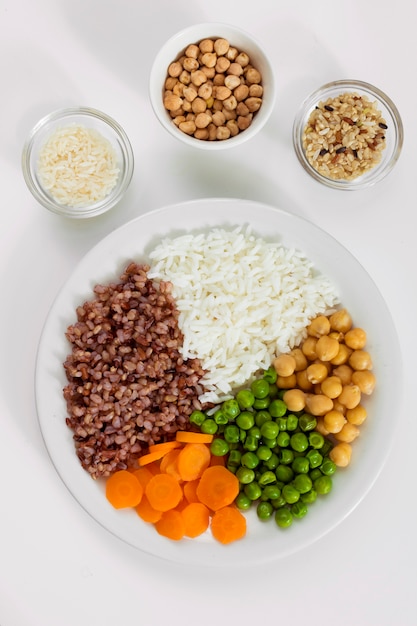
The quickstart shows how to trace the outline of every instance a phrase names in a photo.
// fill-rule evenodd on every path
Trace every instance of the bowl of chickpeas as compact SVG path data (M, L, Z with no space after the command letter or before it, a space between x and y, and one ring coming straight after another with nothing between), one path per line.
M207 150L218 150L239 145L255 136L269 119L273 108L275 96L275 82L271 65L265 52L251 35L233 26L216 23L205 23L189 27L176 34L165 43L155 58L150 74L149 89L151 103L156 116L164 128L172 135L187 145Z

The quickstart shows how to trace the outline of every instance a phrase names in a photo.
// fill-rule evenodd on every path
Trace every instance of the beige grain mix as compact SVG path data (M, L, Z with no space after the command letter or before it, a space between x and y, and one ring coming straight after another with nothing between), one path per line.
M376 102L372 102L365 96L352 92L348 92L320 102L312 112L304 130L302 139L304 151L309 162L319 173L328 178L342 180L349 180L357 178L370 170L380 162L386 144L385 137L387 129L387 125Z
M194 44L190 44L178 58L169 65L163 93L164 106L169 113L175 125L183 132L200 140L221 141L237 135L249 127L262 105L263 96L262 75L252 64L248 54L230 45L229 41L223 38L212 39L208 38Z

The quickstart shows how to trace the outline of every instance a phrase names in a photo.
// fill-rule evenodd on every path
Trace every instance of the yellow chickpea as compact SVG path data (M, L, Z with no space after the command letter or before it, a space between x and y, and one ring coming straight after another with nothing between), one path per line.
M361 399L361 393L360 388L356 385L349 383L350 384L344 385L341 393L338 398L338 401L348 409L351 409L355 407L360 403Z
M331 315L329 319L330 323L331 329L344 333L348 332L352 326L352 319L350 315L346 309L342 309L337 311Z
M324 415L333 409L333 401L329 398L323 394L306 394L306 407L308 412L315 416L322 416Z
M324 380L322 381L321 386L321 390L323 394L334 400L339 396L342 390L342 384L341 379L337 376L329 376Z
M355 370L370 370L373 366L371 357L369 352L362 350L354 350L350 356L348 361L350 366Z
M339 467L347 467L351 461L352 449L351 445L346 442L340 442L333 447L329 454L330 459Z
M336 356L330 360L331 364L337 366L347 363L349 358L352 353L352 349L347 346L344 344L339 344L339 350Z
M324 335L327 335L330 331L330 322L328 318L324 315L320 315L313 319L307 328L307 332L309 336L312 336L318 338Z
M294 358L296 362L295 371L297 372L306 369L308 362L306 356L305 356L300 348L294 348L289 354L294 357Z
M339 398L337 398L333 400L333 409L343 414L344 415L346 414L347 410L346 406L340 403L338 399Z
M301 389L305 391L310 391L313 389L313 385L308 379L307 374L307 370L303 370L303 371L296 372L296 386Z
M346 333L344 340L347 346L355 350L364 348L366 344L367 338L366 332L360 328L353 328Z
M278 356L278 357L274 359L273 364L275 370L278 376L286 377L291 375L294 373L296 366L296 360L293 355L287 354L282 354Z
M328 371L325 365L321 363L313 363L307 367L307 377L310 382L314 384L323 382L328 375Z
M346 417L348 422L357 426L363 424L367 417L367 409L362 405L360 404L355 407L346 411Z
M351 443L359 436L360 432L359 428L355 425L347 422L338 433L335 434L335 439L340 442Z
M332 374L338 377L343 385L350 383L352 377L353 371L352 369L349 365L345 364L340 365L340 366L333 368Z
M340 346L339 342L335 339L326 335L321 337L317 341L315 349L318 358L323 361L330 361L335 358L338 354Z
M318 416L317 419L316 430L321 434L324 436L326 436L330 434L324 424L324 419L322 416Z
M306 400L305 393L300 389L290 389L283 394L283 400L287 406L288 410L298 412L296 411L301 411L305 408Z
M280 376L278 375L276 383L277 387L281 389L291 389L297 387L297 383L296 374L294 373L288 376Z
M331 337L335 339L340 343L343 343L344 341L344 335L342 332L338 331L332 331L330 332L329 333L329 337Z
M340 432L343 427L347 421L344 415L338 411L334 410L331 410L324 415L323 418L324 427L328 430L328 432L333 434Z
M304 341L301 347L301 350L308 360L312 361L316 359L317 358L316 347L317 342L317 338L310 336L308 336Z
M352 377L352 383L358 385L362 393L366 395L370 395L373 393L376 383L376 379L374 374L368 370L363 371L357 371L353 372Z

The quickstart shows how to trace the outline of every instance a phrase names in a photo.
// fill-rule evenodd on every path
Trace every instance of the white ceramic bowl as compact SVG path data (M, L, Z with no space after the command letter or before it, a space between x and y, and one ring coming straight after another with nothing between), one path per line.
M275 97L275 84L273 72L269 59L259 43L249 34L240 29L230 25L218 23L203 23L186 28L173 36L164 44L154 60L150 75L149 90L152 107L157 117L165 129L173 136L190 146L207 150L220 150L237 146L255 136L265 124L270 116L273 109ZM206 38L223 38L228 40L230 45L248 54L253 65L262 74L262 84L264 89L262 105L256 113L250 126L236 135L227 139L213 141L198 139L183 132L174 123L163 103L163 91L169 65L191 44L196 44Z
M76 107L55 111L42 118L31 131L24 145L22 156L22 169L26 184L37 201L47 209L59 215L74 218L86 218L96 216L105 212L112 208L121 200L131 181L134 167L134 157L131 145L125 131L114 119L98 110L86 107ZM110 143L115 153L116 161L119 173L114 186L105 197L83 206L73 206L59 202L43 185L38 166L39 157L45 144L57 130L75 125L97 132Z

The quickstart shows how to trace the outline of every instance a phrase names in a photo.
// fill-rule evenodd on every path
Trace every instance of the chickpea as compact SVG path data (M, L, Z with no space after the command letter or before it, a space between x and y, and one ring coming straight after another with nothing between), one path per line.
M328 371L325 365L321 363L313 363L307 367L307 377L310 382L314 384L323 382L328 375Z
M329 376L322 381L321 386L321 390L323 394L334 400L339 396L342 390L342 383L341 379L337 376Z
M241 84L240 78L236 76L230 75L229 75L225 77L224 81L224 85L233 91L235 89Z
M234 90L233 94L238 102L244 101L248 97L249 93L249 89L247 85L241 84L234 89Z
M294 357L290 354L282 354L275 358L273 362L273 366L276 372L279 376L286 377L291 375L294 373L296 366L296 361Z
M252 117L248 115L245 116L239 115L237 119L238 126L241 131L246 130L250 125L252 121Z
M306 369L308 365L308 362L306 356L305 356L300 348L294 348L289 354L294 357L294 358L296 362L295 371L300 371Z
M238 115L246 116L250 113L248 108L244 102L240 102L237 104L236 111Z
M185 99L189 102L192 102L196 97L197 99L198 93L193 85L192 87L186 87L183 91L183 95Z
M347 346L355 350L364 348L366 344L367 338L366 332L360 328L354 328L350 330L345 334L345 342Z
M206 82L207 82L207 77L205 73L198 69L198 70L191 72L191 81L194 85L198 87L202 84Z
M231 45L225 54L225 55L230 61L234 61L236 58L238 54L238 50L234 47L231 47Z
M199 63L197 59L189 57L185 59L183 63L183 67L187 72L191 72L197 70L199 67Z
M181 63L177 61L170 64L168 68L168 75L175 78L179 77L183 69L182 65Z
M227 73L233 75L237 76L241 76L243 74L243 70L242 66L238 63L234 61L234 62L231 63L227 71L229 72Z
M217 60L217 56L215 53L211 52L207 52L201 56L201 63L207 67L212 68L216 67Z
M357 371L353 372L352 377L352 383L358 386L363 394L367 395L371 395L373 393L376 383L376 379L373 373L368 370L363 371Z
M202 54L213 52L214 48L214 43L212 39L203 39L199 44L199 48Z
M317 419L316 430L321 434L324 436L326 436L330 434L324 424L324 419L322 416L318 416Z
M231 134L231 136L235 136L239 133L239 129L237 124L235 120L228 120L226 124L226 125L229 129Z
M329 334L330 330L330 323L328 318L324 315L319 315L313 319L307 327L307 334L314 337L319 338L320 336Z
M330 323L331 329L344 333L350 330L352 326L352 319L350 315L346 309L341 309L332 314L329 319Z
M182 102L182 98L175 94L171 92L166 92L164 98L164 104L165 108L169 111L175 111L181 108Z
M342 332L333 330L328 333L329 335L329 337L336 339L339 343L343 343L344 341L344 335Z
M237 101L234 95L231 95L231 96L227 98L223 101L224 107L226 110L233 111L237 108Z
M217 128L216 135L216 139L219 140L224 140L229 138L230 136L230 130L226 127L228 126L220 126L218 127Z
M306 401L305 394L302 390L298 389L291 389L286 391L283 396L283 400L287 406L288 410L297 412L298 411L302 411L305 407Z
M216 126L220 126L225 124L226 120L224 113L221 111L215 111L212 116L212 120L213 122Z
M304 341L301 347L301 350L308 360L312 361L316 359L317 357L316 349L316 345L318 340L314 337L308 336Z
M309 391L313 390L313 385L308 379L306 370L301 370L303 371L296 372L296 386L301 389L305 391Z
M326 335L320 337L317 341L316 346L316 353L318 358L323 361L330 361L336 357L339 351L340 345L337 340Z
M352 352L352 351L349 347L344 344L339 344L339 350L336 356L330 360L331 364L336 366L344 364L347 362Z
M222 56L217 59L217 61L215 67L215 71L218 73L223 73L227 71L230 66L230 62L226 57Z
M348 361L350 366L355 370L368 370L372 369L373 365L369 352L362 350L354 350L350 356Z
M197 129L205 129L211 123L212 119L211 115L207 113L203 112L196 114L195 123L195 125Z
M296 376L294 373L288 376L282 376L278 375L276 383L277 387L281 389L291 389L295 387L297 383Z
M352 368L348 365L347 364L343 364L335 368L333 368L333 375L337 376L341 381L343 385L350 383L351 381L352 376L353 372Z
M196 128L195 122L191 120L187 120L187 121L182 122L179 124L179 128L185 133L191 135L195 132L197 127Z
M194 44L190 44L186 49L185 52L185 56L188 57L192 58L197 59L197 58L199 54L199 50L198 46Z
M324 427L328 430L328 432L333 434L340 432L343 427L347 421L344 415L338 411L334 410L331 410L324 415L323 418Z
M249 95L255 97L262 97L263 95L263 87L259 84L254 84L256 83L249 85Z
M316 416L320 416L324 415L333 409L333 401L329 398L323 394L306 394L306 408L312 415Z
M360 426L366 420L367 416L367 409L362 405L360 404L355 407L346 411L346 417L348 422L357 426Z
M214 41L214 46L213 46L215 51L218 56L222 56L226 55L229 49L230 46L229 41L223 38L219 38Z
M344 385L341 393L338 398L339 402L343 405L348 409L351 409L355 407L360 403L361 399L361 392L359 386L349 383L350 384Z
M246 82L249 84L259 84L261 81L261 76L259 72L259 71L252 67L248 69L246 73Z
M212 96L213 88L211 84L209 83L204 83L199 87L198 92L198 96L204 100L206 101L206 106L207 104L207 100Z
M335 440L342 442L351 443L359 436L360 432L359 428L355 425L347 422L338 433L335 434Z
M249 64L250 60L249 57L246 53L242 52L241 53L240 52L234 61L243 67L245 67Z
M332 450L329 452L329 456L332 461L339 467L347 467L351 461L352 449L351 445L346 442L341 442L334 446Z
M200 128L202 129L197 128L197 129L194 133L194 137L198 139L205 140L207 140L209 137L209 133L207 129L208 128Z
M205 100L199 97L196 97L192 102L192 111L197 115L206 111L207 107Z
M344 415L346 414L347 410L346 406L340 403L338 399L339 398L337 398L333 400L333 409L343 414Z

